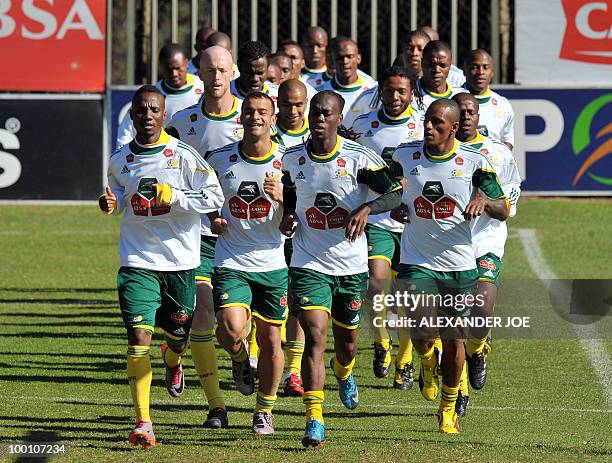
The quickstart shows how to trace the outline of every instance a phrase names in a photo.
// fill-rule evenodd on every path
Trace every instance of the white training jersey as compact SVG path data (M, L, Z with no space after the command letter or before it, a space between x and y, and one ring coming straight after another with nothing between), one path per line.
M385 163L376 153L354 142L338 136L336 145L330 154L316 155L310 152L310 143L287 149L283 162L285 188L295 185L297 198L296 212L298 223L293 239L292 267L307 268L329 275L348 275L368 272L367 240L364 233L353 244L347 240L343 226L346 216L352 211L366 202L372 187L372 180L367 180L368 184L361 183L369 172L382 174ZM385 174L378 193L385 193L402 187Z
M198 60L198 56L194 56L188 61L187 72L194 75L199 77L199 63L196 62L197 58ZM240 74L236 65L237 64L233 64L232 69L232 80L237 78Z
M345 102L344 108L342 113L344 118L350 121L354 118L349 114L352 106L361 94L370 88L371 84L368 84L364 78L360 74L355 82L346 86L341 84L334 78L326 82L318 91L331 90L339 94L344 98Z
M402 143L423 139L423 128L422 113L418 113L409 105L407 110L403 113L396 117L388 116L383 108L358 117L353 126L353 131L360 135L356 141L360 144L371 149L376 153L389 165L392 160L393 151ZM389 211L384 213L368 216L368 223L389 231L401 233L404 227L401 223L391 219Z
M322 68L318 69L310 69L305 66L302 70L301 77L302 82L306 82L314 88L316 89L321 86L324 82L323 76L327 70L327 66L323 66Z
M475 139L464 144L477 150L488 158L497 173L502 189L510 204L510 217L514 216L516 212L516 207L521 191L521 180L517 165L510 149L504 144L498 141L478 134ZM507 237L507 223L492 218L485 213L472 222L472 239L474 251L477 258L491 252L501 259L504 253L504 248Z
M109 185L117 198L117 206L114 215L125 211L120 227L120 261L122 266L163 271L174 271L192 269L200 266L200 214L217 210L223 205L223 193L214 172L206 161L192 148L162 131L160 138L155 144L141 146L134 140L113 153L109 162ZM168 184L172 189L170 205L156 205L156 183Z
M382 99L379 98L379 92L378 85L377 85L363 92L354 102L349 113L342 123L347 127L352 127L355 121L359 116L370 113L372 111L382 108Z
M402 236L400 263L405 264L418 265L435 271L462 271L476 268L474 251L472 246L471 223L463 218L463 212L478 188L491 199L502 199L504 195L494 170L487 158L474 149L462 144L456 140L452 150L445 154L434 156L427 154L423 141L401 144L393 155L393 161L399 163L407 180L403 196L403 203L407 205L410 223L405 226Z
M226 200L220 215L229 222L226 231L217 237L214 266L252 272L264 272L276 270L286 267L283 244L284 240L279 228L282 217L282 206L271 198L264 191L264 181L267 176L271 176L280 183L282 170L282 157L286 148L273 142L269 153L264 158L252 158L243 153L241 141L210 152L207 159L217 173Z
M509 143L514 146L514 112L510 103L506 98L488 89L482 94L478 95L474 95L479 104L479 125L478 130L483 135L500 141L505 143Z
M302 127L295 131L283 128L277 121L272 138L274 141L288 148L300 144L305 144L310 135L310 132L307 119L305 117Z
M413 93L412 106L418 111L425 113L429 106L435 101L439 99L450 99L458 93L464 93L468 92L464 88L452 86L447 80L447 89L442 93L429 92L423 85L421 80L419 80ZM422 99L422 105L420 104L418 96Z
M466 80L464 72L454 64L452 64L448 74L447 79L450 84L455 87L461 87L465 84Z
M163 80L158 81L156 87L165 95L165 104L166 116L163 123L164 127L168 124L174 114L180 110L196 104L202 95L204 90L203 83L198 77L191 74L187 74L187 81L185 85L178 90L170 86ZM118 148L128 143L135 137L136 133L131 119L128 112L119 125L117 133L116 145Z
M270 82L269 81L265 81L261 91L271 97L275 104L278 97L278 85ZM244 93L238 84L240 79L233 79L230 84L230 92L235 96L242 101L250 92Z
M206 112L204 97L195 105L180 111L174 115L169 124L172 128L176 129L181 140L194 148L204 159L209 152L239 140L243 138L243 127L240 121L241 100L235 97L231 111L225 114L212 114ZM202 214L201 232L202 236L214 236L210 229L210 222L206 214Z

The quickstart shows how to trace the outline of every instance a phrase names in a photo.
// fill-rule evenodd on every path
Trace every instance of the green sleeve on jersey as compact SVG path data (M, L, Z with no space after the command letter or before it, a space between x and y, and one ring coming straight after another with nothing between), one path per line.
M390 161L389 168L390 174L393 178L400 179L404 177L403 169L400 163L394 160Z
M479 169L477 169L474 173L472 180L473 186L480 189L487 197L493 200L504 199L505 195L502 189L497 175L494 171Z
M371 169L365 168L359 169L357 176L357 182L365 184L373 191L380 194L385 194L397 190L401 190L402 188L401 184L395 179L393 177L390 172L389 167L385 166Z

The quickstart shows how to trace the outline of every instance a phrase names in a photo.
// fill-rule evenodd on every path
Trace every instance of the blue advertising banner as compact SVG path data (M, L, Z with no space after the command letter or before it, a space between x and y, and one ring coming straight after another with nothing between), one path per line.
M510 100L515 112L515 146L513 151L523 180L522 190L530 192L553 195L612 195L612 89L513 89L495 90Z

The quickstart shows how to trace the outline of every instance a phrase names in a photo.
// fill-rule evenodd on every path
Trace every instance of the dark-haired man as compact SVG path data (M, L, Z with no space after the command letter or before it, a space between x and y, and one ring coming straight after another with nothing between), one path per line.
M149 354L153 332L156 325L163 329L166 340L162 346L162 355L166 368L166 387L171 395L178 397L184 390L184 377L181 358L186 349L195 306L195 269L200 262L199 245L200 214L215 211L223 204L223 194L213 170L194 149L166 133L162 128L165 115L164 96L155 86L140 87L132 99L131 115L136 132L135 139L111 155L108 175L109 185L99 200L100 209L109 214L118 215L125 211L121 223L120 246L121 267L117 277L120 307L128 339L127 374L136 414L136 425L128 437L131 444L146 447L156 445L149 409L149 401L152 372Z
M250 92L262 92L268 95L276 102L278 91L278 86L267 81L267 70L271 54L269 49L262 41L246 41L240 48L238 52L238 69L240 73L239 77L231 81L230 92L242 101Z
M273 434L272 409L275 403L284 363L281 341L281 328L286 316L288 276L284 255L283 239L279 229L282 213L283 198L281 180L283 147L270 140L270 130L275 121L275 104L269 96L261 92L251 92L243 101L241 117L244 128L244 138L240 141L212 151L207 158L217 173L226 199L219 217L212 221L211 230L218 235L213 275L213 297L218 325L216 338L232 359L232 373L237 388L244 396L254 393L255 383L245 339L253 316L257 329L257 339L260 349L258 364L259 385L252 429L255 434L264 435Z
M456 101L441 98L430 105L425 115L424 140L401 144L394 153L392 169L407 179L403 197L403 212L394 211L392 217L408 223L402 232L400 265L398 281L405 280L408 291L422 296L411 310L416 323L411 329L413 344L420 358L419 385L424 399L432 401L438 396L439 388L438 368L441 367L443 380L441 399L438 411L439 430L443 433L459 433L460 427L455 407L465 358L462 331L444 324L438 328L443 347L442 356L435 345L436 327L429 324L423 324L423 320L441 317L453 318L464 314L464 310L471 306L469 299L473 302L478 276L471 236L470 221L486 213L496 220L506 220L509 212L507 200L490 163L480 152L459 142L455 137L459 127L460 111ZM475 195L477 189L481 191L482 195Z
M335 354L331 364L338 383L341 401L349 410L358 407L359 398L356 383L352 373L357 347L357 332L362 316L362 303L368 275L367 258L367 243L363 232L369 215L380 213L395 207L399 204L401 185L390 177L384 161L370 150L337 134L342 123L343 97L332 91L322 91L312 99L308 118L312 136L309 142L288 149L283 159L284 177L284 214L281 229L286 236L292 236L294 232L291 271L292 312L296 313L306 337L302 368L307 425L302 442L305 447L322 445L325 440L322 406L324 395L325 369L323 355L326 347L328 317L332 318ZM368 195L374 192L381 196L367 203Z

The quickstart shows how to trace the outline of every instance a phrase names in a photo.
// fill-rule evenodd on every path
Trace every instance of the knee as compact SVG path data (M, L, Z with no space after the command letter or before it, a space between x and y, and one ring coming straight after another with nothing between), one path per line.
M143 329L134 329L128 331L128 345L146 346L150 346L152 339L152 333L149 332Z

